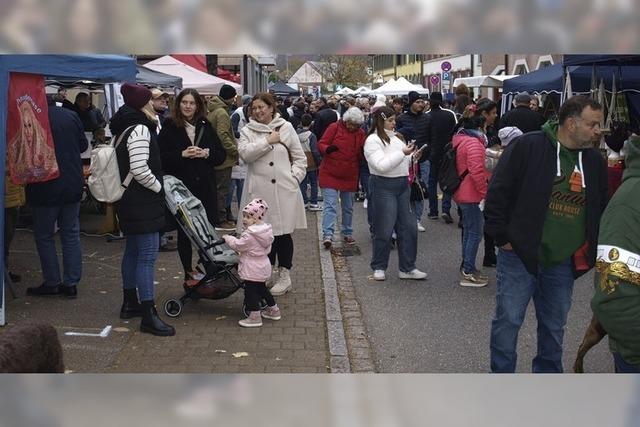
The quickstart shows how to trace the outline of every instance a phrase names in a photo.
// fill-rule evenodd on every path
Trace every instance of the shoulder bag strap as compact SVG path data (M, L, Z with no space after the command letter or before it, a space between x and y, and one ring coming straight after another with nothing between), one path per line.
M123 139L125 134L131 130L132 130L138 125L133 125L124 130L118 137L114 146L114 150L115 149L119 146ZM127 188L130 184L133 178L133 176L130 170L122 183L122 187Z

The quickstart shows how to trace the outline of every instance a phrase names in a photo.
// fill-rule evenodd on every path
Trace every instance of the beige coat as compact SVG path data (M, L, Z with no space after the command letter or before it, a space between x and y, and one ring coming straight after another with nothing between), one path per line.
M269 207L264 220L272 225L274 236L289 234L296 229L302 229L307 228L305 208L299 185L306 175L306 157L303 151L297 134L291 124L278 115L267 126L252 119L242 130L238 145L239 155L248 167L242 195L241 208L255 198L263 198ZM266 139L272 131L280 126L281 144L269 144ZM238 215L238 231L240 233L242 216Z

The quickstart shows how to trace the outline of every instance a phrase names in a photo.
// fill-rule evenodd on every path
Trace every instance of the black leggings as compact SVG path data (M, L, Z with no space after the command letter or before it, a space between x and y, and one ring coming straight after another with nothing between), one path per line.
M275 300L267 287L266 288L265 282L261 282L245 281L245 301L248 311L260 311L260 303L261 299L264 299L270 308L276 304Z
M276 236L272 245L271 251L268 256L272 266L276 265L276 255L278 260L278 266L286 268L290 270L292 266L293 253L294 249L293 240L290 233L284 235Z

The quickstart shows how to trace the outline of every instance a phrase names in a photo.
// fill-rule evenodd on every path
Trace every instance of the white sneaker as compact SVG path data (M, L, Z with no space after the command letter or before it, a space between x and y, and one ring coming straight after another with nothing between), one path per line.
M363 208L366 209L368 208L368 201L365 197L363 204Z
M382 281L386 280L386 275L384 270L375 270L373 274L373 279L377 281Z
M415 269L409 272L404 272L400 271L399 274L399 278L402 279L422 280L427 278L427 274L417 269Z
M290 276L290 271L283 267L280 269L280 273L277 281L270 291L273 296L280 296L290 291L292 284Z
M418 221L417 224L417 230L420 232L425 232L426 230L424 226Z
M308 209L310 211L314 212L318 211L322 211L322 207L318 204L309 204Z

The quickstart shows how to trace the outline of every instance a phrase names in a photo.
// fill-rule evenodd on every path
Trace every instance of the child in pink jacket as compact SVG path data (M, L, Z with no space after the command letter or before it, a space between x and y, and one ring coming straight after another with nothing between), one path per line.
M245 327L262 327L262 317L273 320L281 320L281 313L272 295L264 283L271 275L271 266L268 256L274 238L271 225L262 221L268 208L267 203L261 199L254 199L243 208L242 213L243 217L242 222L244 230L239 238L228 235L222 236L229 247L240 253L240 258L238 270L240 278L245 282L245 300L250 313L248 317L239 321L239 325ZM268 307L260 312L260 299L266 300Z

